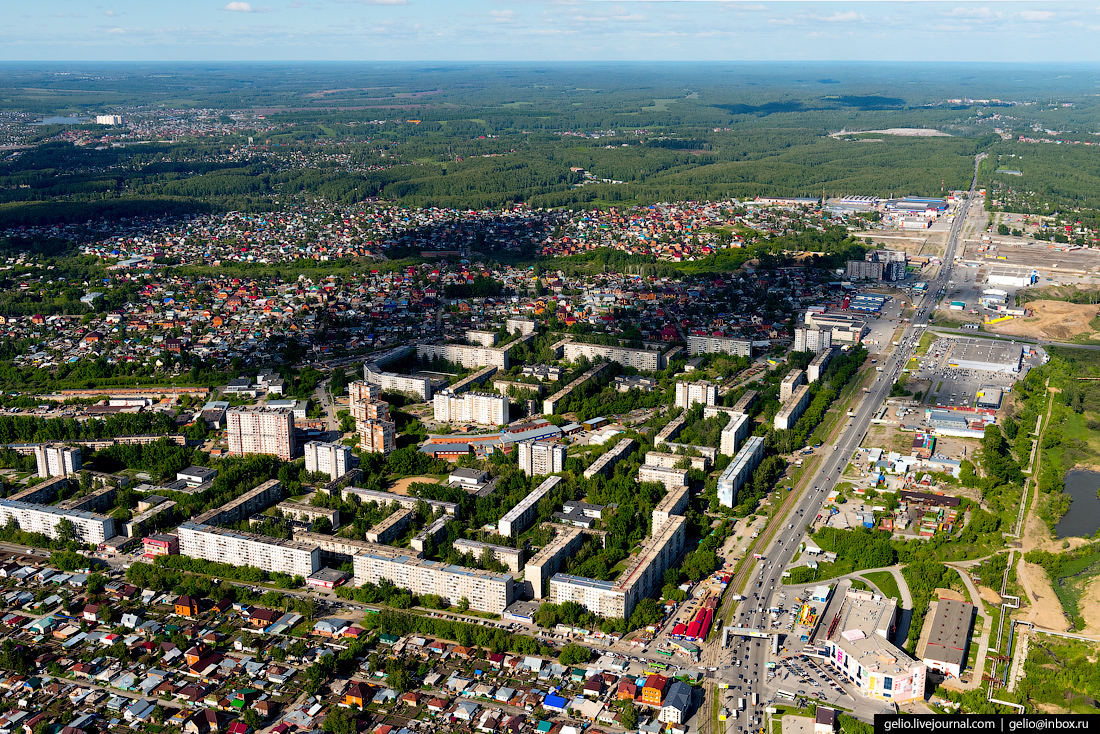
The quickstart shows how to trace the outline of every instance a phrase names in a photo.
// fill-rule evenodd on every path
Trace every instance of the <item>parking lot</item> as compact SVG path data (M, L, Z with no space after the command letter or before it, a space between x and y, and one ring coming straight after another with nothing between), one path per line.
M936 407L974 407L977 393L981 387L992 386L1009 392L1016 381L1026 376L1028 368L1042 363L1042 350L1035 357L1025 356L1019 373L1015 374L950 366L959 343L958 339L940 336L930 347L926 355L918 358L917 370L912 374L912 379L924 379L929 381L929 389L924 403Z

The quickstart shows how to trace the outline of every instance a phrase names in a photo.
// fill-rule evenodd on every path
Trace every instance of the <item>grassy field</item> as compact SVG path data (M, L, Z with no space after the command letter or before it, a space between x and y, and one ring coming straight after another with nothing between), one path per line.
M863 573L863 578L876 586L885 596L901 600L900 590L893 574L887 571Z

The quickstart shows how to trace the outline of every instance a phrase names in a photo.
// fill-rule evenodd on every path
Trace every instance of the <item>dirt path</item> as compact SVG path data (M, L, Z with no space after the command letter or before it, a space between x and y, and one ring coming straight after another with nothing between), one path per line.
M1028 602L1027 606L1013 616L1018 619L1033 623L1038 626L1059 631L1068 631L1068 626L1060 603L1042 567L1025 562L1021 557L1017 567L1017 580L1024 589Z
M1029 303L1025 306L1032 310L1034 315L1030 317L1020 317L985 327L992 332L1003 334L1033 337L1037 335L1052 340L1065 341L1081 334L1092 334L1093 330L1090 326L1090 321L1098 315L1098 307L1094 304L1076 304L1063 301L1037 300Z
M407 496L409 486L414 483L418 483L439 484L439 479L429 476L421 476L419 477L408 477L397 480L395 483L386 489L390 493Z

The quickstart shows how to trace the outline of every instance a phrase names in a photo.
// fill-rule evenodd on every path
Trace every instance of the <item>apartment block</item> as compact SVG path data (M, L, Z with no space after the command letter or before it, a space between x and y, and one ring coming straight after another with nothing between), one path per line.
M818 353L830 349L832 345L832 334L831 330L824 329L813 327L795 327L793 351L809 351Z
M416 550L422 552L426 552L425 549L429 539L433 544L437 544L446 537L447 526L454 519L448 516L444 515L429 524L410 540L410 546Z
M717 490L719 502L724 506L731 507L735 505L740 488L746 483L763 458L765 439L761 436L753 436L748 439L745 444L720 476L718 481Z
M217 508L212 509L195 517L191 521L196 524L205 525L217 525L237 523L264 509L278 501L282 498L282 486L280 480L268 480L253 489Z
M421 360L442 359L469 368L493 366L506 370L509 366L507 351L500 349L489 347L454 344L417 344L417 355Z
M500 613L513 602L515 595L513 576L506 574L499 574L482 570L464 568L409 556L397 556L368 553L359 553L353 556L354 580L356 585L367 583L378 584L386 580L417 595L435 594L445 599L452 605L458 605L465 597L472 609L485 612Z
M689 456L673 453L667 453L655 451L648 451L645 455L645 465L673 468L680 466L681 462L687 460L689 468L704 471L709 470L710 464L710 459L706 456Z
M575 528L563 528L559 534L528 561L524 567L524 582L531 584L532 598L543 599L549 594L548 584L551 577L563 566L566 559L580 550L584 537L583 531Z
M458 517L458 507L457 503L425 499L350 486L341 489L341 498L345 501L350 501L350 497L356 497L358 501L364 503L373 502L381 506L396 503L406 509L415 509L419 502L424 502L434 511L441 508L446 514Z
M334 479L346 473L352 466L354 459L352 447L341 444L310 441L304 446L305 460L305 468L307 472L319 472L328 474L330 479Z
M42 533L58 540L59 535L58 526L64 520L70 522L74 528L78 539L85 543L98 544L116 535L114 518L79 510L63 510L45 505L41 505L9 499L0 499L0 525L5 525L10 519L14 519L22 531L33 533Z
M666 364L663 354L658 351L633 349L604 345L589 344L574 342L566 342L563 346L564 358L573 363L582 356L591 361L601 358L643 371L657 371L665 368Z
M364 375L366 382L379 387L382 391L412 394L421 400L426 401L432 398L432 388L430 379L386 372L379 370L376 364L366 364L364 368Z
M747 390L732 408L733 412L739 412L748 413L750 408L755 401L758 395L757 391L753 390Z
M564 462L567 454L567 449L565 445L554 441L530 441L517 444L519 466L521 471L528 476L541 476L563 471Z
M518 576L522 570L524 551L520 549L465 539L458 539L452 544L454 549L461 554L470 555L477 559L481 559L487 548L494 560L507 566L511 574Z
M310 523L319 519L327 519L330 523L331 528L336 529L341 525L340 515L338 510L290 501L284 501L275 506L282 513L283 517Z
M748 414L739 412L731 412L729 421L720 435L720 454L728 456L735 455L742 441L746 438L752 426L752 422Z
M808 366L807 371L807 378L809 383L814 383L820 380L826 366L831 359L833 353L831 347L820 352Z
M471 391L458 395L448 392L441 392L433 398L434 417L437 422L457 422L491 426L506 425L509 421L509 401L507 397L498 394Z
M795 389L790 397L776 414L774 418L774 426L776 430L787 430L795 425L810 402L810 385L801 385Z
M359 553L408 558L421 558L423 553L407 548L397 548L390 546L368 542L364 540L314 533L294 527L292 533L294 539L307 544L316 545L320 548L323 561L329 561L334 562L338 565L351 562L354 555Z
M505 328L510 334L518 332L522 336L527 336L534 333L537 329L537 324L534 320L519 318L510 318L505 320Z
M694 404L713 405L717 404L717 386L707 381L692 382L678 381L675 387L675 405L688 411Z
M357 421L357 429L360 439L360 449L367 452L388 454L396 449L396 431L395 424L389 421L368 419L363 421Z
M122 535L129 537L138 537L147 532L147 527L156 517L174 512L177 503L173 501L163 501L134 516L122 525Z
M673 516L682 515L688 506L690 495L688 486L679 486L671 489L652 511L651 534L657 534L662 526Z
M780 385L780 391L779 398L781 402L789 400L794 392L794 389L803 384L805 380L805 373L800 369L793 369L785 376Z
M493 347L496 345L497 335L495 331L481 330L466 330L466 339L470 344L485 347Z
M628 455L633 449L636 443L631 439L622 439L609 451L603 454L599 457L584 471L583 475L585 479L591 479L599 474L609 475L617 463Z
M414 513L412 509L400 508L366 532L365 537L368 542L380 544L387 544L404 533L410 523Z
M721 337L687 336L688 353L692 355L711 353L722 353L752 358L753 354L753 345L751 340L725 338Z
M241 455L254 454L273 454L286 461L293 460L296 450L293 411L284 408L268 409L258 406L250 406L229 409L226 414L229 453Z
M605 581L561 573L557 573L549 580L549 602L559 605L567 601L578 603L589 611L602 617L627 619L626 608L626 594L612 581Z
M504 515L500 519L498 523L498 533L504 537L508 537L521 532L532 522L537 515L537 506L540 500L544 497L561 481L562 477L554 475L548 477L534 490Z
M38 476L42 478L72 476L80 472L82 466L81 451L80 447L70 447L59 444L43 444L35 446L34 451L36 459Z
M320 549L317 545L293 540L283 540L270 537L187 522L179 526L178 532L180 555L238 566L251 566L262 569L270 573L280 572L292 575L308 576L320 569Z
M674 488L687 485L688 479L688 470L672 468L660 466L642 465L638 471L637 482L654 482L662 484L669 492Z
M365 381L353 381L348 384L348 390L350 403L366 403L372 401L382 401L382 386Z

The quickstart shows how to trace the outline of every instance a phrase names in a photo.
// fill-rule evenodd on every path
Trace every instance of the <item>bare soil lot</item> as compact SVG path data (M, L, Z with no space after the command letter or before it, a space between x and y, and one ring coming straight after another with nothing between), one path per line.
M1037 300L1026 305L1034 311L1033 317L1019 318L984 327L990 331L997 333L1020 336L1040 337L1060 341L1068 340L1083 334L1089 334L1099 337L1090 326L1090 322L1098 315L1098 306L1090 304L1075 304L1063 301Z

